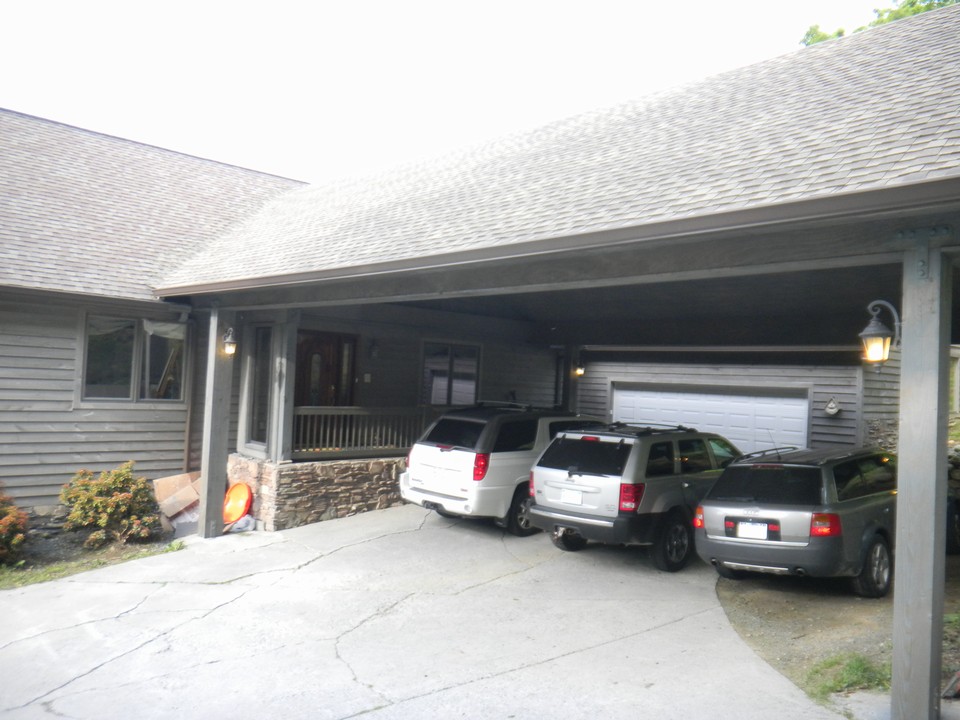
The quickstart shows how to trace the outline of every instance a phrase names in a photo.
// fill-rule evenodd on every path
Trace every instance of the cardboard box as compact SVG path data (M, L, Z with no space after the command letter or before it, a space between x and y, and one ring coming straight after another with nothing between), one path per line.
M200 472L192 472L155 479L154 484L155 495L159 505L161 513L166 517L171 518L199 501Z

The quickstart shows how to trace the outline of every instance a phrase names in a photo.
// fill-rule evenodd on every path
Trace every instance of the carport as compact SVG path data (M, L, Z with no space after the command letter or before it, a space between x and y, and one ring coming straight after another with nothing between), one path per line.
M230 428L233 370L219 343L226 329L252 316L281 328L296 328L300 314L325 309L365 311L388 317L410 310L451 313L469 323L500 319L528 328L527 342L564 349L567 405L578 406L573 365L590 352L691 359L720 367L729 360L800 363L811 357L856 364L869 303L879 298L895 305L902 321L899 414L900 466L892 717L938 717L945 535L947 383L952 324L960 216L960 60L955 41L960 12L951 7L720 76L632 105L571 120L400 174L389 182L308 189L284 196L247 224L227 234L164 281L163 297L187 296L196 310L210 315L203 452L206 495L201 502L203 532L216 535ZM272 358L277 377L292 372L289 331L276 341ZM283 392L273 402L269 435L283 448Z

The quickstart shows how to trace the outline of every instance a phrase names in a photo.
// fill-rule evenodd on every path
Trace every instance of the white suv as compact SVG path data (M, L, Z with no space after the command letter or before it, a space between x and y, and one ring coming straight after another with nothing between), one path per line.
M404 500L435 511L446 517L491 517L515 536L526 536L539 531L529 525L525 512L529 474L533 463L558 432L602 424L601 420L582 417L556 410L545 410L510 404L482 404L475 407L448 412L435 421L412 448L407 460L407 470L400 476L400 492Z

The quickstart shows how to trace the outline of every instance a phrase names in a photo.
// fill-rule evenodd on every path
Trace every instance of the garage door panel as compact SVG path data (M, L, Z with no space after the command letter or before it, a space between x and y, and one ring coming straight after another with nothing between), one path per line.
M710 392L643 390L614 388L613 417L615 421L689 426L725 436L745 452L787 445L807 446L809 404L806 398L768 395L728 394Z

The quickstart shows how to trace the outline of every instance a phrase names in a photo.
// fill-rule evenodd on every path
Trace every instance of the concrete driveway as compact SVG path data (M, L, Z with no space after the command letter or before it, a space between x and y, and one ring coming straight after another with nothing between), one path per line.
M275 533L244 533L209 540L191 539L187 549L0 594L0 717L7 718L354 718L652 718L753 720L837 718L841 715L817 705L754 654L729 625L715 595L715 571L699 563L678 574L660 573L636 550L597 546L576 554L557 551L544 535L517 539L486 523L446 520L412 505Z

